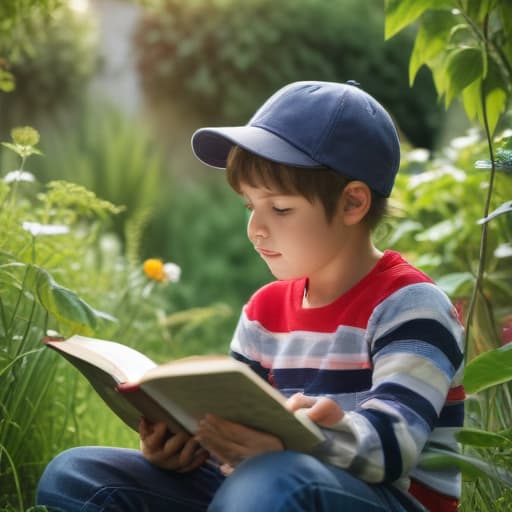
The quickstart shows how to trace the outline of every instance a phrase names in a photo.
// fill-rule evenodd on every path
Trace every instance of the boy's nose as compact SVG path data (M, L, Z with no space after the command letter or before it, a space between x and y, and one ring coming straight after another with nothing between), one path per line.
M258 238L266 238L268 235L268 231L266 226L263 220L260 215L253 210L250 215L247 228L249 238L254 244Z

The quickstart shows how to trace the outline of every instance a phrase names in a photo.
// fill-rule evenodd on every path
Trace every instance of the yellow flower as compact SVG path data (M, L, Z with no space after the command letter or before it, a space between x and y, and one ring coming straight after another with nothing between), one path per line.
M158 259L147 259L143 265L143 270L147 277L153 280L160 281L165 281L164 265L162 260Z
M165 263L165 265L161 259L156 259L152 258L145 261L143 265L143 270L147 277L153 280L163 282L176 282L180 279L181 270L179 266L173 263Z

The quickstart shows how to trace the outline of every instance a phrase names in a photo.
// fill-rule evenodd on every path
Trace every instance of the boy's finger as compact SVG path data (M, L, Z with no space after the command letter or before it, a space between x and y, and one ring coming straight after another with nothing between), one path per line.
M180 467L177 471L181 473L184 473L192 471L196 469L206 462L210 455L208 451L202 449L197 451L192 460L190 464Z
M188 434L184 432L179 433L175 434L168 438L163 445L163 451L166 456L171 456L179 453L184 447L187 443L190 438Z
M315 403L317 399L316 398L307 396L301 393L296 393L288 398L285 405L287 409L293 412L297 411L299 409L308 408L312 407Z
M167 431L167 425L163 422L158 422L160 423L149 424L149 428L145 432L144 442L151 450L163 444L163 440L165 435Z
M190 464L194 458L194 457L197 452L200 445L198 443L195 439L188 439L181 450L179 456L179 461L182 466L186 466Z
M308 417L313 421L323 426L331 426L342 420L344 413L338 404L333 400L322 396L307 412Z

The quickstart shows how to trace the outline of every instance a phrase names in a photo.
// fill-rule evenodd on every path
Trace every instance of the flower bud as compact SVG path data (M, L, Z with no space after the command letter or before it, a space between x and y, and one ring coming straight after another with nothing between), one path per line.
M15 144L22 146L33 146L37 145L40 139L39 132L35 129L29 126L23 127L16 127L11 130L11 136Z

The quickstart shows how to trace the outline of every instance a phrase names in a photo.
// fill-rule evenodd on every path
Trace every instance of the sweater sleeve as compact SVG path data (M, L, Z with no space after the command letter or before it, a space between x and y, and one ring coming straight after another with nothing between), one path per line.
M420 455L435 430L436 442L453 446L453 427L460 424L460 415L450 411L449 395L461 387L463 355L463 332L455 310L446 296L434 284L422 283L403 288L387 298L374 311L369 321L367 335L373 370L371 389L364 393L355 409L346 413L344 417L337 425L325 430L328 440L317 454L321 459L346 469L362 479L372 483L393 482L407 476L416 465Z

